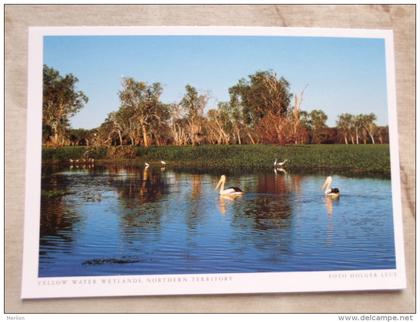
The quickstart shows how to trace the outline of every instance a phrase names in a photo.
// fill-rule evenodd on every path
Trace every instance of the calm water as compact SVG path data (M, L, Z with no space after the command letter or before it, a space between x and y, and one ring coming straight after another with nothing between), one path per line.
M214 189L220 176L214 175L196 175L152 168L146 171L137 167L98 166L89 169L43 168L42 189L50 191L65 191L66 195L53 198L42 197L39 277L146 274L207 273L293 271L310 271L395 268L391 189L390 180L370 178L351 178L335 176L333 186L339 187L342 193L339 201L325 198L320 188L326 176L264 173L227 177L227 184L241 187L247 194L234 200L219 197Z

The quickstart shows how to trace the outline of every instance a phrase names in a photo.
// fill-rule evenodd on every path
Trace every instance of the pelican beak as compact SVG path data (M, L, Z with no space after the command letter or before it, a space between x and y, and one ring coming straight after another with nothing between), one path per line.
M326 189L330 184L331 186L332 179L331 181L331 177L327 177L327 178L324 183L321 189L323 190Z
M218 183L217 184L217 185L214 190L217 190L221 184L222 183L222 179L220 179Z

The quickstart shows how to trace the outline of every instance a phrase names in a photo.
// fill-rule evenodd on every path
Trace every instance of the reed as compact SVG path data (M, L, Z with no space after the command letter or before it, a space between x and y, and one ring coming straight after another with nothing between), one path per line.
M268 170L273 168L273 163L276 158L280 161L286 159L290 160L285 164L285 169L303 172L314 172L327 171L333 173L348 173L353 175L371 173L390 176L390 153L388 144L366 145L343 145L339 144L325 145L314 145L292 145L288 146L266 145L212 145L190 146L155 146L147 148L135 147L135 157L128 159L110 159L107 155L106 147L98 149L91 155L99 162L126 162L140 164L147 162L157 166L160 160L165 160L171 168L182 170L191 170L199 172L214 170L224 171L229 173L251 171ZM80 158L86 150L86 147L64 147L55 149L47 148L43 149L43 161L66 161L70 158Z

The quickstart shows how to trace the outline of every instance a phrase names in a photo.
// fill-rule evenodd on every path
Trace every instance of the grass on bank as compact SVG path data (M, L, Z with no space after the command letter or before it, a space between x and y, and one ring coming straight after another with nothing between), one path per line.
M364 145L347 145L335 144L333 145L293 145L287 146L265 145L215 145L187 146L133 147L130 157L110 158L107 148L97 148L88 155L100 162L104 162L139 164L146 162L158 164L159 160L165 160L172 168L182 170L192 170L203 172L215 170L226 171L227 173L266 170L272 169L273 163L276 158L280 161L285 159L289 160L285 167L291 171L314 172L325 170L334 173L364 174L369 173L390 176L390 153L388 144ZM75 146L77 147L43 148L43 162L66 162L70 159L81 159L89 147Z

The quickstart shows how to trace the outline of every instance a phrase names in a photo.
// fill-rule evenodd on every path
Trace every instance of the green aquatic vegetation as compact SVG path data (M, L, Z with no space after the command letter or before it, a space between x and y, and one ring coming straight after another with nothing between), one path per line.
M154 147L146 149L139 149L137 155L139 159L151 162L158 160L166 160L173 168L184 169L194 169L198 170L215 169L226 170L230 172L256 170L271 170L275 159L279 161L288 160L284 167L292 171L318 172L323 169L335 172L366 173L389 174L390 168L389 145L296 145L286 146L264 145L206 145L208 146L184 147Z
M52 148L42 148L42 161L69 161L70 158L74 160L79 159L86 157L97 159L104 159L107 154L107 148L103 147L93 148L82 146L64 146L66 147Z
M128 159L106 159L107 152L105 148L101 148L95 159L99 162L127 163L142 165L147 162L154 166L160 166L160 160L167 161L167 166L174 169L200 172L215 171L223 171L227 173L272 170L275 158L279 161L288 160L284 167L288 170L311 173L323 171L353 175L362 175L367 173L386 176L390 176L390 153L388 144L350 145L333 144L329 145L314 144L310 145L291 145L287 146L267 145L212 145L190 146L154 146L146 148L140 147L135 148L135 157ZM58 149L43 149L43 161L67 161L70 155L82 155L88 147L65 147Z

